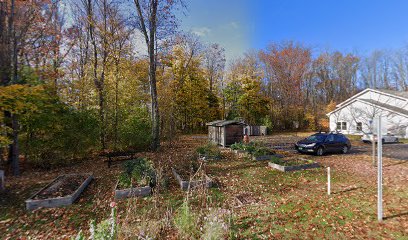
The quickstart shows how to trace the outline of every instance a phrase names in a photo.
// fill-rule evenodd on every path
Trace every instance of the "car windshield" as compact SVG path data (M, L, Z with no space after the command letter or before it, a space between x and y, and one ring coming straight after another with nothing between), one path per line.
M326 139L327 135L319 134L317 135L312 135L306 138L306 140L311 141L319 142L323 142Z

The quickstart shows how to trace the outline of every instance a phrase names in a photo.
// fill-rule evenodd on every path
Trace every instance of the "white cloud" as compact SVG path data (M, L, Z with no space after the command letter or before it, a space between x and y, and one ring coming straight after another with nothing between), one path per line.
M192 29L192 33L196 34L196 35L201 37L206 36L211 32L211 29L207 27L193 27Z

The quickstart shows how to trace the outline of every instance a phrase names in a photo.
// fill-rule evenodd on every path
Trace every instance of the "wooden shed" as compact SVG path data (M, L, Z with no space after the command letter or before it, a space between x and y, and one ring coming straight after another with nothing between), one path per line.
M218 127L216 127L216 124L219 123L223 122L225 120L215 120L217 121L213 121L206 124L208 127L208 137L209 141L216 143L218 143L219 135Z
M267 127L265 126L249 126L249 125L244 128L244 134L248 134L250 136L263 136L267 134Z
M242 141L243 139L244 128L246 124L235 120L219 120L211 122L206 124L208 127L209 141L213 142L224 147L229 146L234 143Z

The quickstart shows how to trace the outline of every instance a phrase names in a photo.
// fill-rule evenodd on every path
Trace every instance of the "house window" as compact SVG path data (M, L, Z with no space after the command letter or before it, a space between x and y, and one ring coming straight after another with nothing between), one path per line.
M337 122L337 127L336 128L337 130L341 130L341 122Z
M357 122L356 129L358 131L362 131L362 122Z
M346 122L342 122L342 126L341 129L343 130L347 130L347 123Z

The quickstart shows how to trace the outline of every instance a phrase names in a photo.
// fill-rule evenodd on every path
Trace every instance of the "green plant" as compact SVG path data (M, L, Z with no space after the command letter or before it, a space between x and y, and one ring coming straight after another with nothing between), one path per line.
M134 185L144 186L146 185L155 186L156 182L156 174L151 162L144 158L136 158L138 159L129 160L123 163L122 166L123 171L119 178L119 188L128 188Z
M211 159L218 160L222 158L222 155L220 150L217 145L216 145L212 143L208 143L206 144L201 146L197 148L196 147L196 152L200 155L206 158Z
M116 205L113 201L110 206L111 206L111 213L110 218L104 220L97 224L96 224L95 220L91 220L90 227L89 231L91 235L87 238L82 231L82 230L79 231L75 238L71 238L71 239L80 240L90 239L91 240L112 240L117 239L117 235L118 229L116 215Z
M233 150L244 150L244 146L245 146L242 142L238 142L233 144L229 147Z
M225 215L230 212L227 212L219 209L217 210L212 210L204 219L203 227L203 231L201 237L201 239L209 240L213 240L224 239L227 235L229 229L229 225Z
M188 201L184 201L180 208L178 210L174 218L174 223L181 236L187 239L196 239L199 234L199 221L198 217L190 208L187 202Z
M151 134L149 130L151 127L151 121L150 121L148 109L144 108L136 108L131 114L124 116L123 120L119 126L118 133L118 144L117 148L122 149L129 149L143 150L148 148L151 140Z
M266 147L258 147L254 150L253 155L256 157L267 155L274 155L275 153L274 151Z
M248 143L250 144L244 145L244 150L249 153L252 154L256 149L255 143L254 145L253 142Z
M27 160L39 167L46 168L51 168L55 166L60 166L69 163L73 160L83 158L89 155L91 151L99 147L99 124L97 119L91 111L78 111L67 107L61 104L57 104L51 108L48 108L39 113L23 119L21 119L22 128L20 137L22 152L27 156Z

